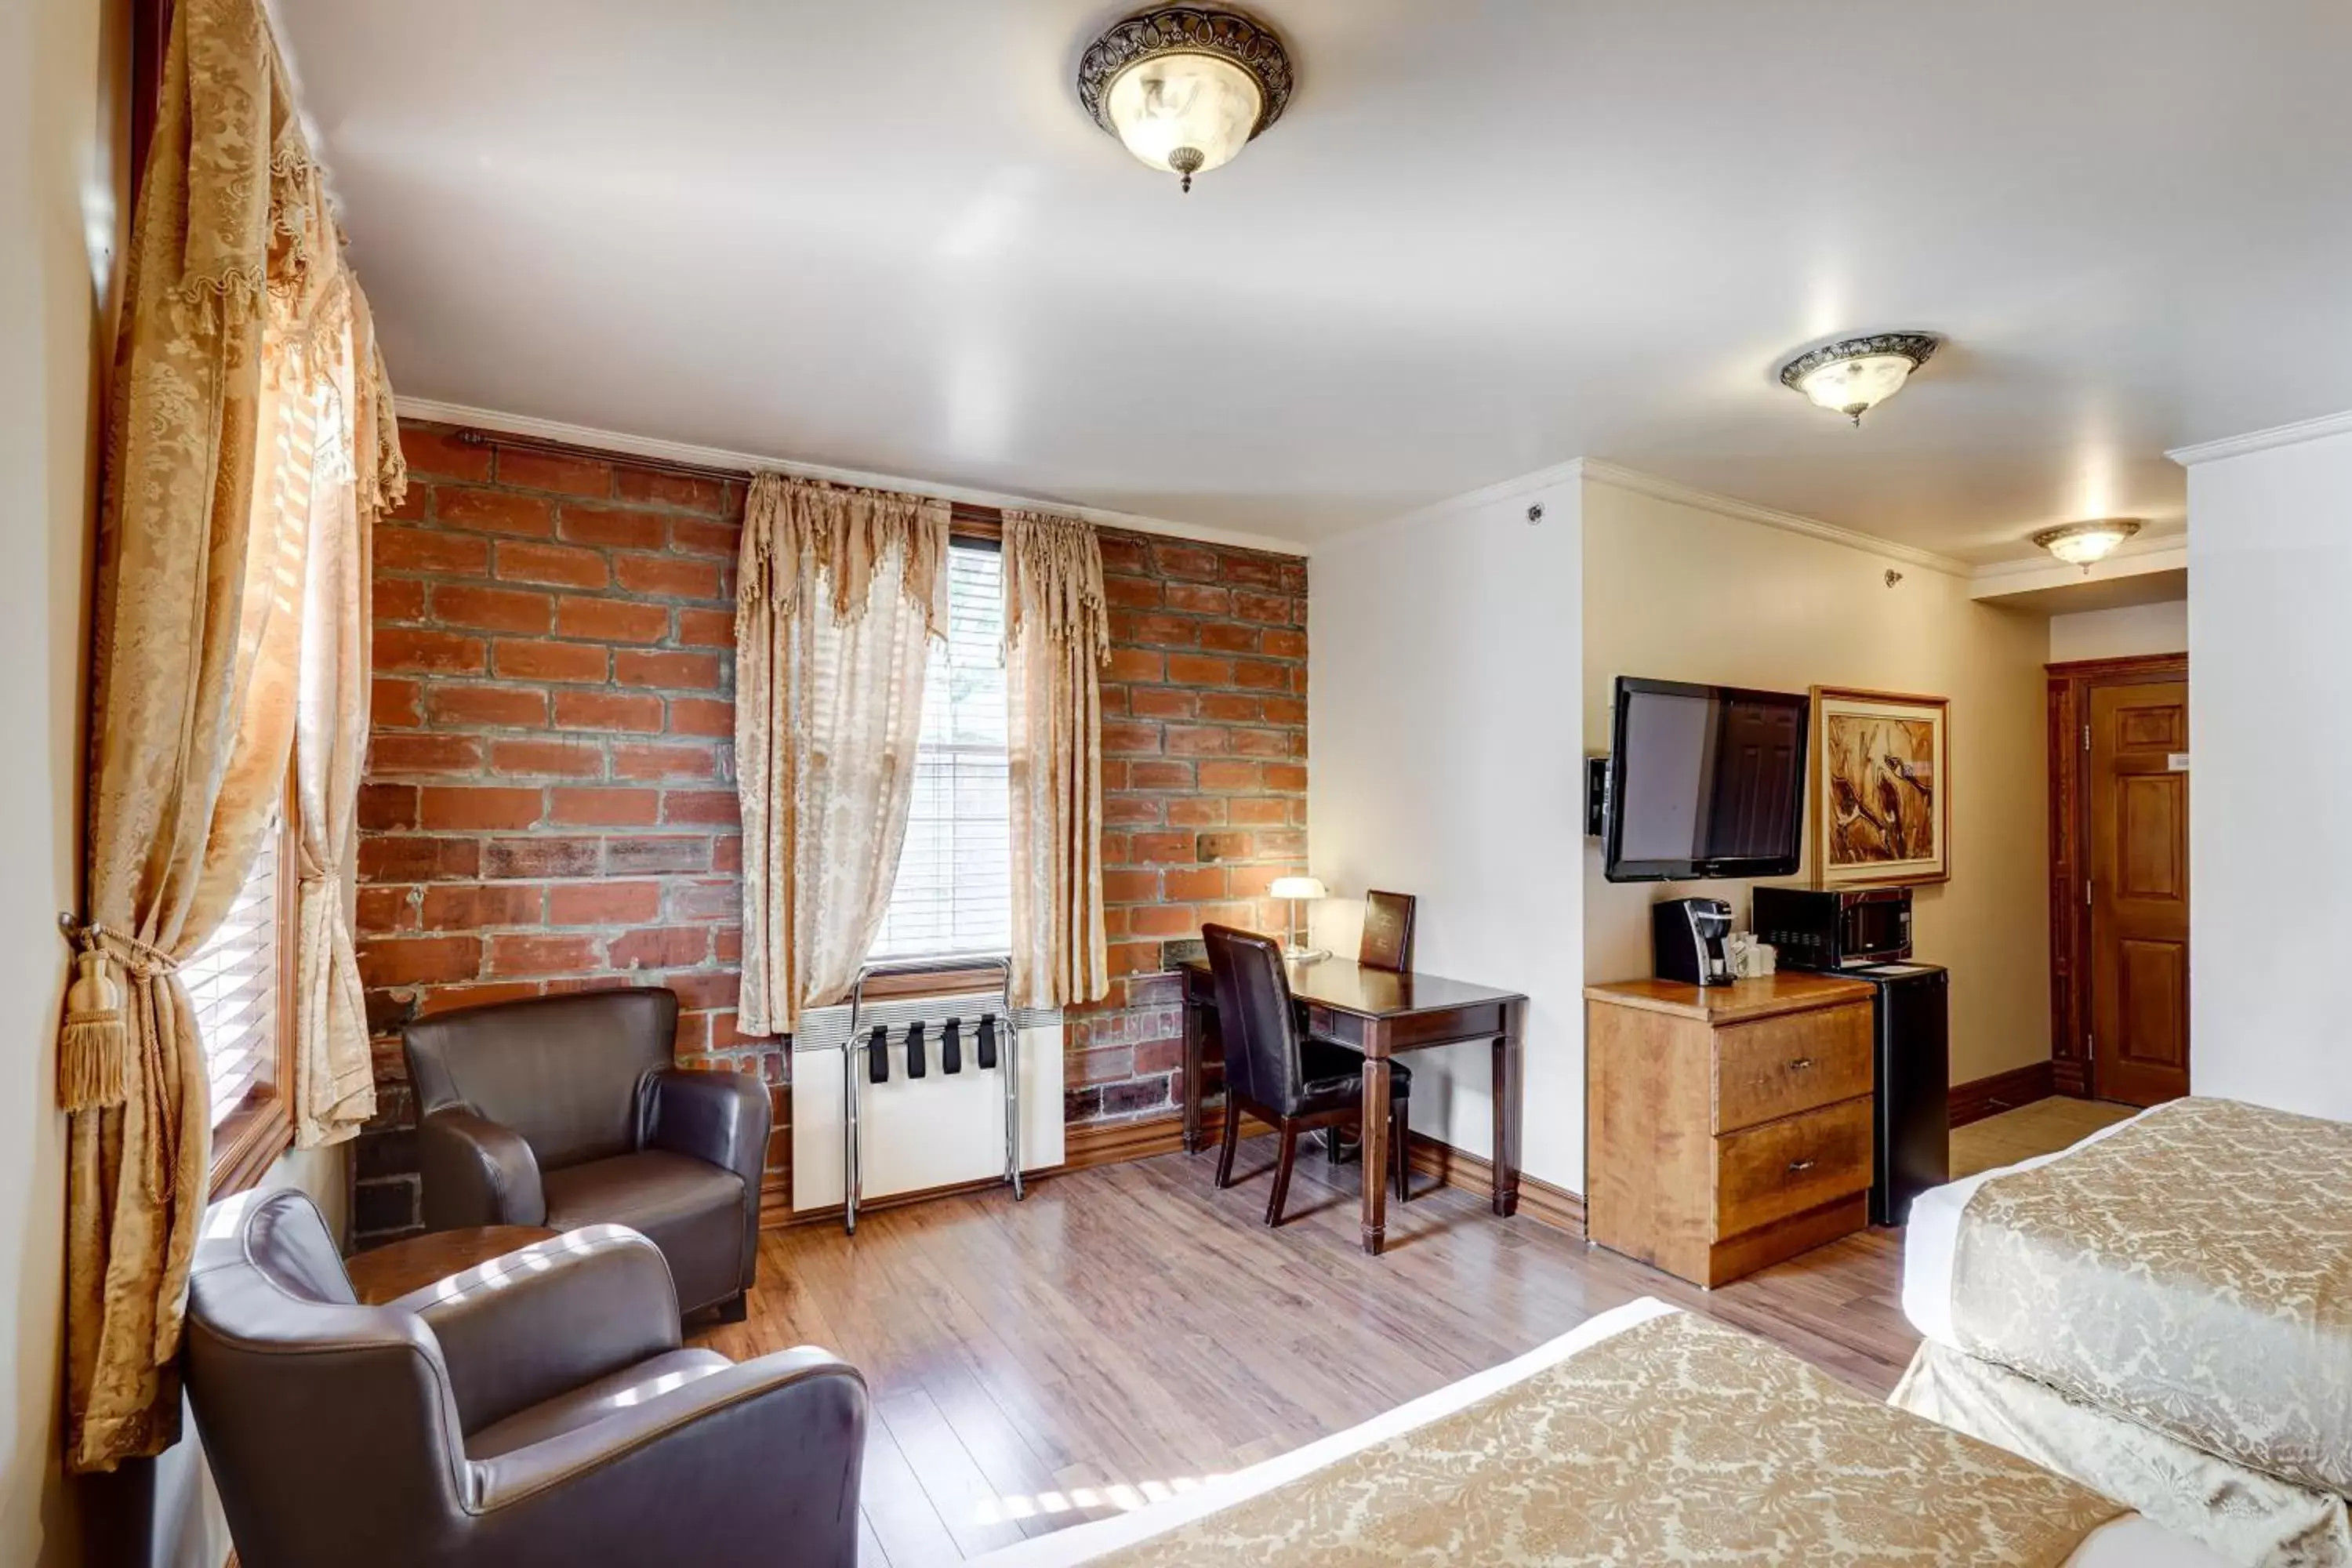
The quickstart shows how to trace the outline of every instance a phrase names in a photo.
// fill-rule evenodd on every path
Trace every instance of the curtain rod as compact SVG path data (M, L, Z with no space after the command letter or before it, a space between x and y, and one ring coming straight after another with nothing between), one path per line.
M506 447L559 457L587 458L667 475L738 484L747 482L753 475L750 468L689 462L583 446L536 437L485 429L475 426L460 426L453 432L453 438L462 445L478 447ZM1002 509L951 500L951 516L956 521L992 524L1002 522Z

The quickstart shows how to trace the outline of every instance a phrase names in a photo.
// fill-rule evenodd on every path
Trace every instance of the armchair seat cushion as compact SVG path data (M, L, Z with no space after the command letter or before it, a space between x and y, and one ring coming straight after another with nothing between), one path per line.
M681 1310L690 1312L733 1298L741 1291L747 1273L744 1182L736 1173L690 1156L647 1149L542 1173L548 1226L565 1231L593 1224L618 1224L642 1233L657 1247L670 1268Z
M720 1353L704 1349L679 1349L659 1355L579 1386L467 1436L464 1448L469 1460L486 1460L592 1425L623 1410L733 1365Z

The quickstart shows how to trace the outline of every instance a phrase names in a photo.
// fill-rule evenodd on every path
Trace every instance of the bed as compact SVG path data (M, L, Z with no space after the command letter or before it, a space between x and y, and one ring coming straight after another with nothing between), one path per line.
M2241 1563L2352 1565L2352 1126L2220 1100L2175 1100L2095 1133L2066 1150L1932 1189L1914 1201L1905 1243L1903 1306L1924 1342L1891 1402L2084 1481Z
M1349 1430L1135 1511L1035 1538L982 1559L989 1568L1231 1568L1240 1563L1315 1568L1499 1563L2035 1563L2085 1568L2215 1568L2220 1559L2078 1484L1853 1394L1790 1355L1723 1326L1646 1299L1610 1311L1517 1360L1465 1379Z

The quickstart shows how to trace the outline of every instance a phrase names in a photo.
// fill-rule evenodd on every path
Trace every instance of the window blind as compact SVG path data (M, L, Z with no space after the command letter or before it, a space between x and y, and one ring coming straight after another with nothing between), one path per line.
M181 968L180 976L194 1002L197 1029L205 1052L211 1092L212 1124L215 1129L257 1089L273 1082L278 1037L280 893L279 830L274 820L253 866L220 927Z
M950 631L929 649L919 755L908 825L889 907L870 956L882 959L966 952L1005 952L1010 947L1010 874L1007 679L1002 654L1003 628L1002 556L991 543L958 541L950 547Z

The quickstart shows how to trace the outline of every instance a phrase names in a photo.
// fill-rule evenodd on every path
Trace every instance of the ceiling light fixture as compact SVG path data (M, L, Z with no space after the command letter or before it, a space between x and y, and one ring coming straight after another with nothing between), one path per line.
M1135 157L1154 168L1181 175L1183 191L1190 192L1193 176L1226 163L1283 112L1293 87L1292 67L1281 41L1269 28L1233 11L1189 5L1155 8L1116 24L1090 44L1080 61L1076 85L1081 102L1100 126L1119 140Z
M2091 566L2114 552L2120 545L2141 531L2142 523L2138 520L2119 518L2092 521L2044 530L2033 535L2032 542L2067 563L2081 566L2087 575Z
M1808 352L1783 366L1779 376L1783 384L1805 395L1819 407L1847 415L1858 427L1864 414L1900 391L1910 375L1934 354L1940 341L1929 333L1893 332L1848 339Z

